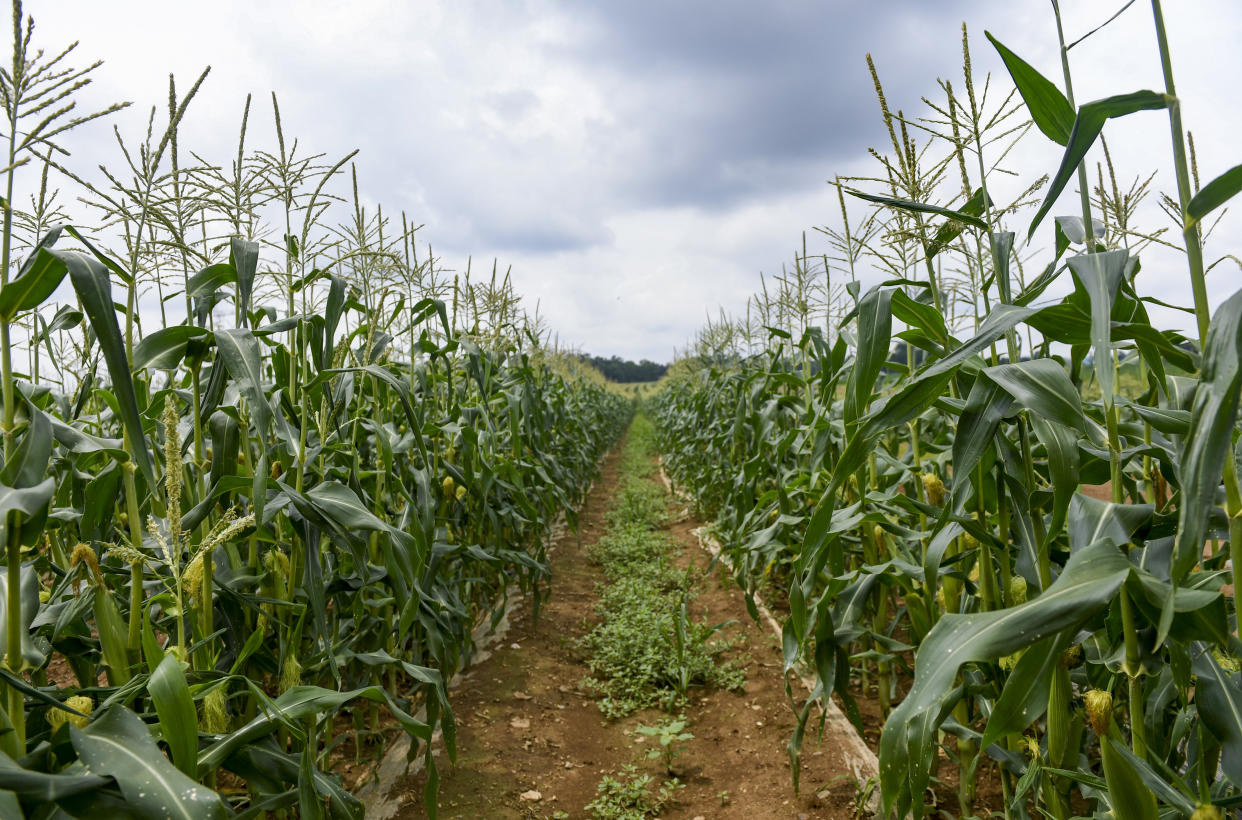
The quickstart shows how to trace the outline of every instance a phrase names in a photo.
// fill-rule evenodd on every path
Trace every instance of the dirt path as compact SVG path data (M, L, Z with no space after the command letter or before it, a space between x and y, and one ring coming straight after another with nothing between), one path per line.
M552 553L553 593L534 624L528 605L514 611L510 630L494 653L468 672L451 694L458 723L458 764L454 772L441 754L440 811L441 818L590 818L583 807L594 799L601 778L633 762L657 784L667 776L659 762L646 759L654 738L642 744L632 730L640 723L652 724L667 716L652 709L618 721L605 720L592 698L577 688L586 671L573 645L594 624L596 587L603 577L571 533L560 538ZM717 573L706 574L708 559L691 530L699 524L675 507L668 533L676 540L680 563L695 565L702 575L693 618L706 612L712 623L734 619L728 633L735 646L729 654L745 663L747 682L744 692L698 691L685 710L693 737L675 766L684 785L662 816L672 818L789 818L793 820L853 817L856 786L843 767L829 737L820 745L810 727L803 751L802 795L793 795L785 747L793 724L781 677L781 656L775 637L749 619L741 593ZM583 546L591 544L605 532L603 513L617 486L617 452L610 454L581 514ZM426 817L421 801L425 775L419 774L400 781L392 791L403 799L399 820Z

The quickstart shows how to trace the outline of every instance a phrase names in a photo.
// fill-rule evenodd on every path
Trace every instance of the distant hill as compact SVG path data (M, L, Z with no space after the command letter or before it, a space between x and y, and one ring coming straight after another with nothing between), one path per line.
M651 382L662 378L668 369L668 365L654 362L644 359L636 363L614 355L607 358L585 354L580 354L581 359L595 367L610 381L626 384L640 382Z

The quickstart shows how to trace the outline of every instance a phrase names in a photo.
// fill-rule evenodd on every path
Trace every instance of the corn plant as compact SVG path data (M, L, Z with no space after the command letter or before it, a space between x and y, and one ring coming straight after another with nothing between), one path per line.
M917 119L889 109L876 66L871 67L892 153L873 152L881 171L870 178L837 181L874 210L826 232L843 251L835 262L852 284L856 265L871 261L889 280L867 291L849 288L833 328L773 326L764 346L722 345L716 328L680 359L655 408L668 470L712 519L745 591L784 590L784 666L806 665L820 684L808 701L787 690L798 721L790 747L795 779L802 736L821 699L837 694L861 726L855 695L875 697L885 718L878 755L885 813L920 816L931 803L941 748L958 767L957 812L981 812L974 784L983 775L998 780L1005 817L1070 816L1111 811L1115 817L1214 816L1242 801L1242 681L1235 595L1242 556L1242 494L1238 481L1238 401L1242 386L1242 291L1210 310L1203 276L1212 265L1203 241L1214 213L1242 188L1242 165L1199 187L1191 143L1184 131L1159 0L1151 4L1165 86L1076 105L1065 39L1060 83L1048 79L989 33L1014 85L1009 93L974 77L964 27L962 85L941 82L942 99ZM1149 109L1168 112L1176 195L1166 198L1188 263L1193 337L1152 325L1138 250L1166 239L1133 223L1144 182L1122 194L1110 154L1093 196L1086 157L1112 121ZM1019 139L1051 139L1065 149L1060 166L1047 176L1016 171L1026 187L1008 204L994 200L995 176ZM1076 212L1046 220L1062 192L1076 180L1080 195ZM1051 250L1028 255L1021 244L1037 237L1051 240ZM856 249L850 223L878 225Z
M170 80L167 124L132 143L117 135L125 169L92 184L67 167L55 138L122 107L79 115L72 99L95 67L69 69L73 48L49 57L32 45L33 24L15 2L13 66L0 74L9 139L0 277L0 382L3 404L0 522L5 546L0 721L0 813L7 817L221 817L296 810L303 817L361 817L363 807L332 769L340 759L377 756L393 730L408 732L432 773L425 803L435 813L433 732L440 730L450 759L456 754L446 683L471 658L474 629L518 585L538 604L546 594L548 536L559 515L570 523L603 452L620 433L632 408L531 328L507 277L465 285L471 308L446 304L445 275L429 252L419 263L412 227L360 207L355 175L351 197L332 193L352 154L332 164L287 142L274 97L279 146L270 152L247 146L248 99L235 158L221 166L192 154L178 141L179 126L206 72L181 98ZM49 172L80 185L98 225L63 225ZM19 178L33 158L44 168L28 212L13 205ZM139 308L154 296L163 325L142 327ZM279 225L280 242L263 244L269 218ZM329 221L343 203L353 211L340 225ZM24 349L31 372L17 370Z

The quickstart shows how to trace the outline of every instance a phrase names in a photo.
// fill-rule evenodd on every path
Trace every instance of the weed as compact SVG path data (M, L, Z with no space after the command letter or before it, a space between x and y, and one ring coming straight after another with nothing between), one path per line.
M694 738L693 734L685 730L687 725L686 717L683 713L676 719L665 719L651 726L641 724L633 731L645 737L653 737L658 739L659 747L648 750L648 759L654 760L661 759L667 773L673 774L673 762L684 751L684 747L676 745Z
M655 791L651 790L654 780L650 775L638 773L636 765L626 764L617 778L606 774L597 787L597 798L584 807L594 820L645 820L659 816L678 790L685 786L675 778L663 781Z

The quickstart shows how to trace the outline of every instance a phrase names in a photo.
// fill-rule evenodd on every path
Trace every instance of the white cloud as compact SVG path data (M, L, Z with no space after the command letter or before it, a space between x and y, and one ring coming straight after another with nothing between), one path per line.
M740 311L763 271L778 272L810 227L835 220L836 197L824 182L836 172L867 167L866 145L887 145L862 56L873 53L895 106L920 111L919 96L936 93L935 76L960 77L960 18L970 21L977 76L990 68L998 85L1008 82L982 31L987 29L1059 83L1060 73L1052 15L1045 0L925 4L722 3L707 17L693 5L441 2L125 3L58 0L27 4L39 25L36 39L49 48L80 37L82 58L105 58L87 97L96 103L129 98L139 104L116 121L126 135L140 136L149 106L165 104L169 71L183 91L207 63L214 67L183 128L183 144L221 163L234 155L243 97L253 92L250 144L273 146L269 92L278 92L287 134L300 137L303 150L336 158L359 146L359 179L365 201L408 212L452 267L464 270L466 257L509 264L530 308L536 303L563 340L597 354L667 359L719 305ZM1185 118L1195 134L1204 181L1241 160L1236 150L1242 115L1236 92L1241 11L1229 0L1187 0L1165 9ZM1162 84L1149 11L1138 3L1112 25L1071 52L1078 102ZM1153 112L1118 121L1106 130L1122 179L1168 164L1168 118ZM1154 294L1182 303L1190 301L1177 257L1155 253L1144 265ZM97 123L73 137L76 168L119 161L107 127ZM1035 133L1014 159L1024 182L1056 168L1060 151ZM1108 18L1120 0L1065 4L1071 39ZM1237 270L1228 264L1212 277L1213 297L1232 291ZM1235 221L1209 247L1215 254L1237 250ZM1186 327L1183 317L1160 312L1159 321ZM1174 190L1166 174L1155 185ZM1144 220L1163 219L1151 208Z

